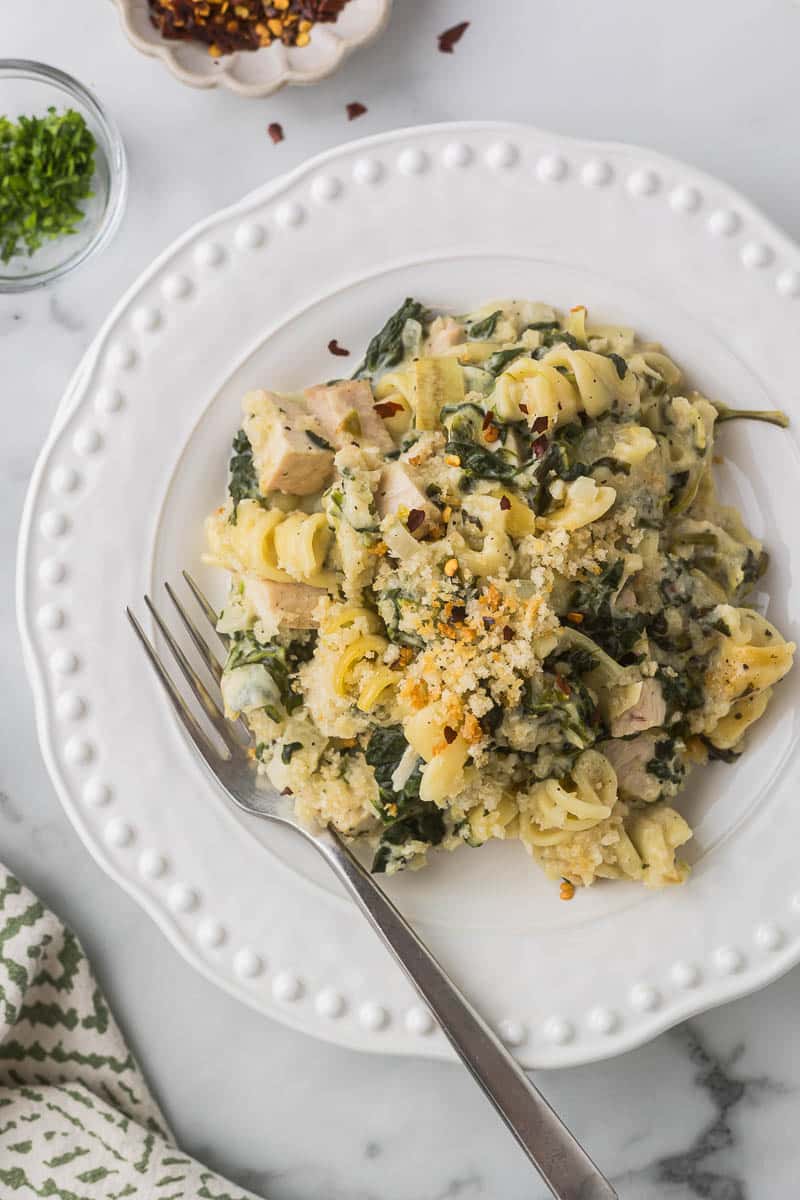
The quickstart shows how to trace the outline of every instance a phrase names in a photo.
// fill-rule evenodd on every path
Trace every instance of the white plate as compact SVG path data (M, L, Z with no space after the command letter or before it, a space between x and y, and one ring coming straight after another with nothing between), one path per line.
M391 0L349 0L336 22L319 24L312 30L310 43L304 47L285 47L279 42L257 51L238 52L215 59L210 56L206 46L198 42L165 40L151 22L148 0L114 0L119 12L123 29L131 44L144 54L160 59L177 79L188 85L201 88L225 87L241 95L252 97L266 97L286 84L312 84L332 74L351 51L366 44L380 34L387 24L391 10Z
M64 805L94 856L141 903L198 969L258 1009L309 1033L363 1049L444 1056L450 1052L403 978L308 848L288 833L239 819L205 776L163 704L123 618L124 607L186 566L217 585L199 566L202 518L224 491L226 453L244 389L261 383L287 389L343 369L325 348L334 336L356 356L377 324L407 293L458 310L503 293L589 306L595 318L623 321L664 342L699 386L730 404L787 408L800 420L792 355L800 297L800 253L743 200L696 171L634 148L580 143L514 126L462 123L383 135L330 152L188 233L155 263L114 310L79 372L33 476L20 539L18 615L34 688L43 752ZM763 985L800 959L796 720L800 671L785 680L741 763L696 772L682 807L698 830L690 846L695 870L686 888L652 894L624 884L599 885L564 905L516 843L434 857L431 869L389 880L387 888L461 984L529 1065L560 1066L620 1053L690 1014ZM800 561L800 474L795 432L740 422L721 430L722 483L772 551L770 615L787 635L797 637L797 597L791 563Z

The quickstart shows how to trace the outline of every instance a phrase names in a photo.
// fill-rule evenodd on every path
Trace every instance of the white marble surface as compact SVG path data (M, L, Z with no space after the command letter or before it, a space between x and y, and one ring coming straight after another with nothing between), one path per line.
M39 757L31 702L15 640L12 560L27 479L64 387L112 301L183 228L317 151L357 135L415 123L466 117L518 119L577 135L638 142L690 161L730 181L798 238L799 160L795 124L800 106L800 6L793 1L675 0L658 8L631 0L592 4L491 4L470 0L398 0L389 32L324 84L257 102L185 89L126 46L109 3L4 4L0 54L39 59L68 70L93 87L116 115L129 151L132 195L118 239L103 256L51 291L0 300L0 563L0 857L75 927L96 964L98 974L185 1148L270 1200L518 1200L545 1195L517 1149L460 1067L360 1055L319 1044L264 1020L197 977L125 895L93 865L59 807ZM800 969L765 991L707 1015L614 1062L541 1076L547 1095L615 1181L624 1200L786 1200L797 1193ZM452 56L437 54L435 33L468 17L474 23ZM350 126L343 107L351 99L368 104L368 114ZM274 147L265 131L270 120L282 121L287 141Z

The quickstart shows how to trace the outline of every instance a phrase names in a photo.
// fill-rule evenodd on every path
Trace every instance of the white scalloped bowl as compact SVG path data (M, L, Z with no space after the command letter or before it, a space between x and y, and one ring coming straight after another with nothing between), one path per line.
M188 85L201 88L225 87L241 95L252 97L266 97L287 84L312 84L332 74L350 52L377 37L389 22L392 0L350 0L335 23L315 25L309 45L300 48L283 46L280 42L256 51L237 52L219 59L212 58L203 44L193 42L167 41L150 22L148 0L113 0L119 11L123 29L132 45L148 56L160 59L177 79Z

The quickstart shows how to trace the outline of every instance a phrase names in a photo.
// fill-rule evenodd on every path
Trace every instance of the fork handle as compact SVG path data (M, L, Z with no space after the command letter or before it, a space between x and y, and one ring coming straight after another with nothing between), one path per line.
M331 827L317 834L314 841L437 1018L447 1038L519 1142L557 1200L618 1200L617 1193L479 1014L474 1009L378 885Z

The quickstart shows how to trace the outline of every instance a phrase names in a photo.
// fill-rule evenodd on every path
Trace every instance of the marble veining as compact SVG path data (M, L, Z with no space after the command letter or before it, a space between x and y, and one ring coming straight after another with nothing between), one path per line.
M791 152L800 86L795 66L800 12L793 0L775 0L766 24L754 5L735 14L724 0L676 0L649 28L626 19L626 0L608 0L602 19L575 20L574 7L517 5L498 23L477 0L399 0L387 35L324 84L257 102L185 89L124 43L111 4L93 8L96 36L88 40L57 0L39 0L36 23L22 4L4 13L4 52L61 65L92 85L113 110L131 151L132 187L128 213L112 247L53 291L0 298L0 389L5 421L0 447L0 636L0 857L75 927L182 1145L254 1193L278 1200L545 1200L546 1192L463 1070L447 1063L360 1055L311 1040L266 1020L219 991L182 961L153 924L90 859L58 803L41 762L15 625L13 575L16 532L28 478L67 381L108 311L141 270L185 227L318 151L354 136L408 124L470 115L529 121L580 136L632 141L691 161L730 180L797 237L800 229L794 198L800 189L800 159ZM791 1200L797 1194L800 968L766 990L699 1018L620 1059L536 1077L548 1097L614 1181L622 1200ZM800 274L770 262L771 247L748 245L745 263L790 300L800 294ZM677 208L741 254L738 214L698 209L681 193ZM77 532L60 518L83 479L65 475L53 495L52 547ZM384 166L366 155L346 187L369 186L379 204ZM619 181L631 189L631 204L668 203L656 177ZM114 810L101 763L88 765L86 802ZM452 57L436 54L435 34L464 18L473 23ZM153 886L170 885L169 865L132 846ZM562 185L602 187L610 180L600 161ZM241 952L209 913L205 933L223 954ZM60 657L63 689L79 688L81 662ZM370 108L355 132L346 122L344 105L357 97ZM547 49L567 45L583 86L565 84L564 55ZM175 276L165 297L191 303L191 281ZM282 122L287 140L273 147L264 130L270 120ZM738 116L706 101L715 88L723 88ZM303 983L291 970L279 985L286 1002ZM460 146L452 144L441 169L466 166ZM691 990L698 967L685 963L675 983ZM542 187L558 182L560 164L545 163ZM526 45L536 47L536 70L521 69ZM692 27L695 69L684 52L687 21ZM119 404L98 402L100 428ZM490 70L503 85L474 90ZM524 169L502 153L497 171ZM603 1011L598 1029L618 1018ZM222 260L204 271L225 271Z

